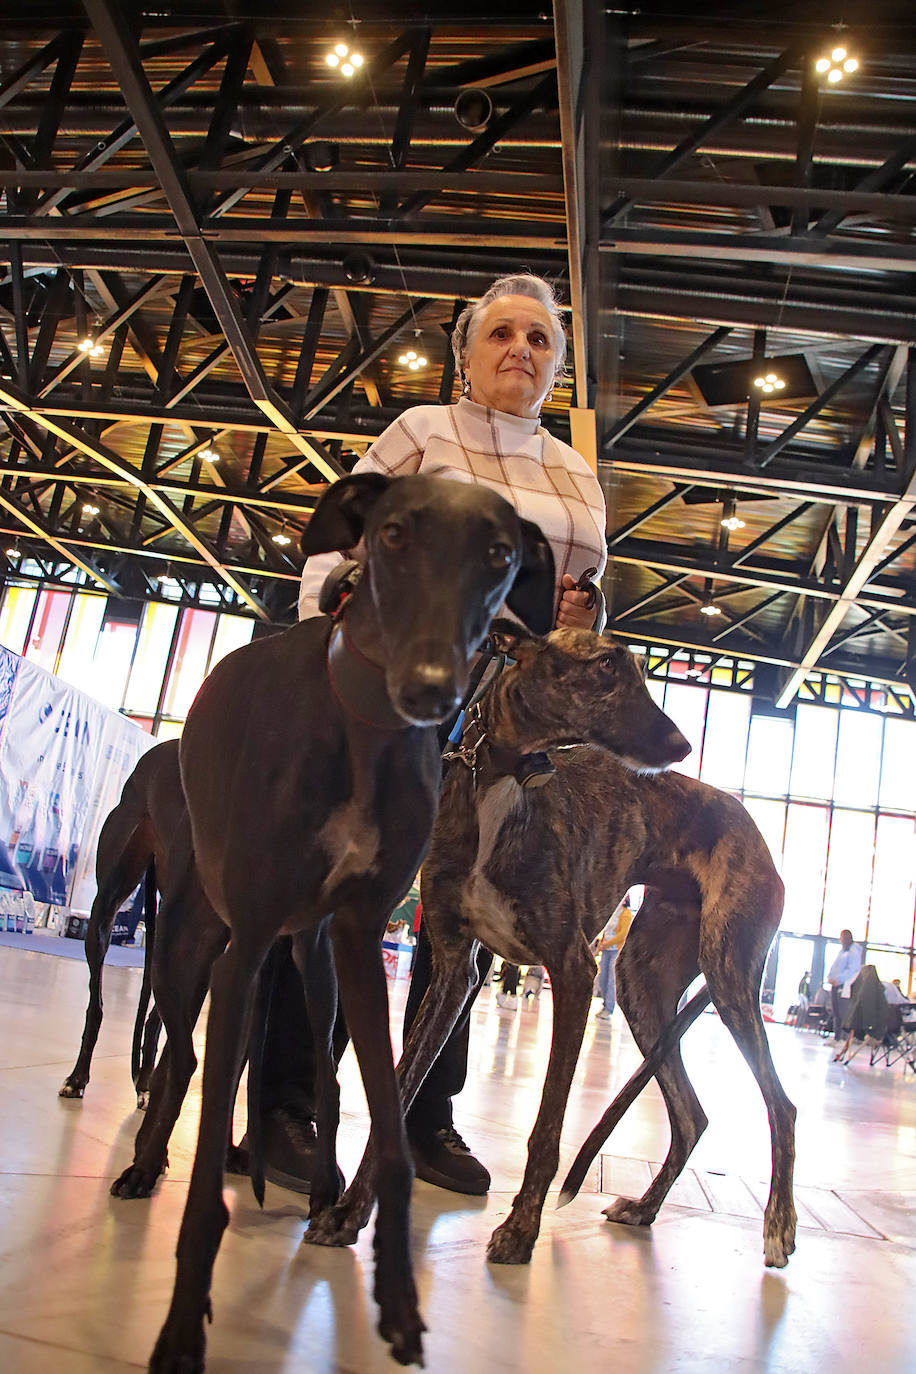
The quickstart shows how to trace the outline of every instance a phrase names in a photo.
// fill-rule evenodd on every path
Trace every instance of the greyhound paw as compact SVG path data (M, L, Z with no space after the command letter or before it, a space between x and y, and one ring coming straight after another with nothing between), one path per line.
M310 1201L309 1216L310 1222L334 1208L338 1205L346 1187L346 1182L343 1174L339 1167L335 1166L335 1173L334 1180L330 1187L323 1186L317 1178L313 1178L312 1188L309 1197Z
M640 1201L620 1196L617 1201L603 1210L603 1214L609 1222L631 1226L647 1226L652 1224L657 1213L657 1209L647 1208Z
M487 1261L496 1264L525 1264L530 1262L536 1237L520 1229L510 1218L494 1230L487 1247Z
M150 1099L150 1094L149 1090L137 1090L137 1109L141 1111L146 1111L148 1107Z
M765 1266L775 1268L784 1268L795 1249L795 1226L793 1225L775 1234L765 1235L764 1244Z
M303 1243L331 1247L343 1247L351 1245L357 1241L361 1227L351 1215L348 1209L339 1204L325 1210L310 1214L308 1228L303 1237Z
M418 1309L415 1294L399 1294L390 1302L380 1302L381 1311L378 1327L379 1335L390 1345L392 1358L403 1366L415 1364L424 1366L422 1336L426 1328Z
M173 1332L167 1323L159 1336L148 1366L149 1374L201 1374L204 1370L205 1338L202 1327L192 1332L190 1338L178 1332Z
M150 1196L154 1189L160 1173L150 1171L133 1164L120 1175L111 1185L110 1192L112 1196L128 1199L144 1198Z
M83 1099L86 1084L77 1080L71 1075L64 1082L59 1090L59 1097L67 1099Z

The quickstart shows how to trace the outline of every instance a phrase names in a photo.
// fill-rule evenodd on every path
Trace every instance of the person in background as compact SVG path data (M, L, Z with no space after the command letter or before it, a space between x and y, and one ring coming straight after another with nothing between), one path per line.
M611 1021L616 1005L615 968L617 958L629 931L633 918L628 894L611 918L597 944L597 951L601 954L597 981L598 993L602 1000L602 1005L596 1013L596 1020Z
M827 974L827 980L830 990L834 1041L843 1041L841 999L850 994L846 990L855 978L861 968L863 956L861 947L855 944L850 930L845 929L840 932L841 949L834 960Z
M500 988L496 995L496 1001L499 1007L505 1009L516 1010L518 1003L517 995L520 972L520 966L503 960L498 977Z
M499 279L458 317L451 342L463 393L452 405L427 404L409 408L378 437L353 470L397 477L418 472L488 486L508 500L522 517L538 524L551 545L556 571L556 627L592 629L597 619L591 595L576 586L585 570L596 568L598 582L607 560L605 499L600 482L583 456L540 426L540 409L564 374L566 341L562 319L551 287L543 279L524 272ZM283 953L288 975L277 976L266 1036L263 1077L265 1172L270 1180L307 1192L314 1144L312 1056L299 1048L311 1039L300 985L297 989L288 952ZM417 1178L454 1191L478 1195L488 1191L491 1176L454 1127L452 1103L466 1079L471 997L406 1117ZM299 620L319 614L318 593L343 556L359 556L356 550L308 558L301 578ZM421 924L404 1021L405 1038L431 979L431 946ZM482 951L479 968L488 966L492 956ZM448 576L448 550L443 550L443 576Z

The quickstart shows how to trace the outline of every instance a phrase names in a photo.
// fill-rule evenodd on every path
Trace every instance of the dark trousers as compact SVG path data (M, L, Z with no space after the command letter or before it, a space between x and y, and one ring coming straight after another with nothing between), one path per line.
M262 1067L262 1111L282 1108L313 1118L315 1110L314 1086L315 1068L314 1042L307 1016L301 979L292 958L290 938L279 939L261 976L273 978ZM417 1144L424 1144L437 1130L452 1126L452 1099L465 1085L468 1059L470 1010L494 956L481 947L478 953L478 985L416 1097L407 1117L408 1133ZM431 944L421 923L404 1020L405 1042L430 981L432 969ZM349 1038L341 1009L334 1030L334 1054L338 1063Z
M842 1010L841 1005L842 987L838 985L831 985L830 993L833 1018L833 1031L834 1037L838 1039L842 1037Z
M261 1104L263 1113L282 1107L296 1114L314 1118L315 1046L306 1010L304 991L300 975L292 957L290 937L280 937L267 957L261 976L271 986L263 1055ZM339 1007L332 1038L336 1065L350 1040L342 1011Z

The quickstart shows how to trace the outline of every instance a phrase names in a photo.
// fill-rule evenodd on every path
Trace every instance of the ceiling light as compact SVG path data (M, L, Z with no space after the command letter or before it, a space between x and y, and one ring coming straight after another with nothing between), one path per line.
M210 463L215 463L219 461L220 456L216 450L208 447L204 447L198 451L198 456L203 460Z
M720 608L711 602L703 605L700 609L702 613L710 617L719 615L722 613Z
M78 350L85 355L92 357L98 357L102 355L105 350L102 344L95 342L89 335L78 342Z
M399 364L406 367L412 371L416 371L426 367L428 362L426 357L417 353L415 350L411 349L404 354L400 355L398 359Z
M18 544L14 543L13 545L8 547L4 550L5 554L9 558L16 558L20 557L20 552Z
M343 75L349 78L364 64L364 57L358 52L349 50L348 45L342 42L335 45L333 51L327 53L325 60L328 66L339 69Z
M290 537L281 530L271 538L274 543L281 546L287 546L292 542Z
M725 528L731 531L735 531L745 527L745 522L736 515L732 515L721 518L720 524Z
M94 516L99 514L99 506L87 502L82 505L82 512L88 516Z
M781 390L785 388L785 381L774 372L768 372L767 374L754 378L754 386L761 390L766 394L771 394L775 391Z
M827 83L836 84L842 80L844 75L851 74L858 70L859 64L857 59L849 55L847 49L841 46L837 46L831 51L829 56L825 55L818 58L814 65L817 73L826 77Z

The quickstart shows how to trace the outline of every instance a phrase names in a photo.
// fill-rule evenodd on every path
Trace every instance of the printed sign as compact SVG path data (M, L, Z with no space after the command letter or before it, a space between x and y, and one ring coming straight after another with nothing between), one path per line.
M36 900L88 911L95 893L94 870L95 848L101 824L118 799L123 784L143 753L156 742L131 722L10 651L0 648L0 886L31 892Z

